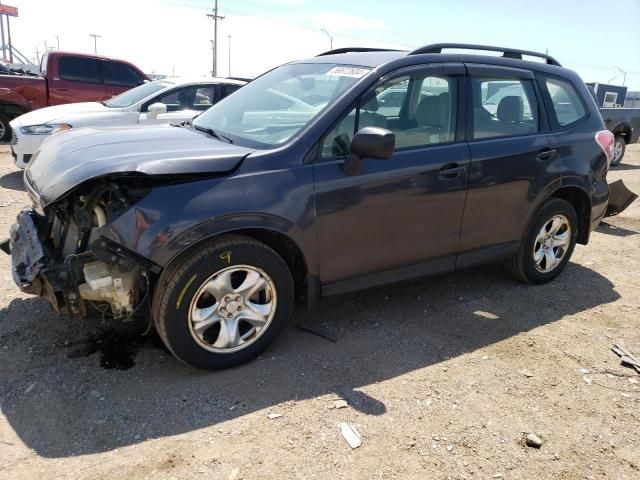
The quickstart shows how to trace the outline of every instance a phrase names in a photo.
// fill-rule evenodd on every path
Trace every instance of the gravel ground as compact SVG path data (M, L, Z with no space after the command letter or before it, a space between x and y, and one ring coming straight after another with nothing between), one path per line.
M620 342L640 356L640 201L599 227L588 247L578 246L566 271L553 283L535 288L514 282L498 264L330 298L305 319L338 336L336 344L291 326L275 346L255 362L216 374L191 370L173 359L155 338L138 336L136 325L113 330L112 326L57 318L41 300L22 295L11 281L9 257L0 255L0 479L93 478L216 479L361 478L566 478L640 478L640 375L622 366L609 347ZM0 231L5 234L27 198L6 146L0 148ZM640 193L640 144L628 148L625 162L610 173L610 179L623 178L631 189ZM362 437L362 446L352 451L340 434L340 422L355 424ZM525 446L524 433L534 433L544 442L540 449ZM346 408L332 408L339 398L349 403Z

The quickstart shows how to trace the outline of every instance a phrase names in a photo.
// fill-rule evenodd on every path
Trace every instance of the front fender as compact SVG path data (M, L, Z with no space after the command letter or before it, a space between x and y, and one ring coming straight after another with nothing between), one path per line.
M310 274L317 270L314 197L311 165L299 168L196 181L153 188L150 193L110 223L101 228L100 234L124 247L139 256L163 268L187 248L216 235L250 229L269 230L286 236L298 246L307 261Z
M271 232L283 235L295 243L302 252L306 261L314 253L308 249L313 245L302 246L306 243L303 230L290 221L283 218L267 214L257 213L242 213L244 214L231 215L215 218L196 225L176 236L157 252L155 259L160 265L165 266L187 249L201 242L223 234L253 230L258 230Z

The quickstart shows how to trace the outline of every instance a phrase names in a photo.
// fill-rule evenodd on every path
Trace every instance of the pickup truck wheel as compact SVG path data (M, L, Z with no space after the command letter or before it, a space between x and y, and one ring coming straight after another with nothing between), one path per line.
M11 138L11 128L9 124L10 120L6 115L0 113L0 141L9 141Z
M624 156L626 146L626 142L624 137L616 134L614 142L613 154L611 162L611 166L616 166L620 164Z
M526 283L539 284L549 282L562 272L570 258L577 242L578 220L574 207L567 201L556 198L550 198L542 204L532 218L519 250L517 254L505 260L505 267L514 277Z
M169 350L182 362L196 368L212 370L233 367L255 358L275 341L286 325L293 309L294 288L292 276L284 260L269 247L248 237L238 236L227 236L184 255L166 269L160 280L154 296L154 320L158 333Z

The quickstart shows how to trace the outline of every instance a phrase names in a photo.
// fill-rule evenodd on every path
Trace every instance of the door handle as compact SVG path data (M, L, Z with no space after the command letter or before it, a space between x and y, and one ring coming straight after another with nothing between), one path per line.
M69 90L69 88L54 88L55 91L64 92L68 92Z
M545 148L541 150L537 154L536 158L539 160L548 160L556 158L558 153L556 149Z
M440 169L438 175L442 178L450 179L458 177L461 174L465 172L465 166L461 166L455 163L446 165Z

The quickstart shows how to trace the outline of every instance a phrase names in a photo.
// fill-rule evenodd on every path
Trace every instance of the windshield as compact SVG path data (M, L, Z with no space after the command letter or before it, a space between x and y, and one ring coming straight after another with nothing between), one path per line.
M165 88L174 85L170 82L162 80L163 81L155 81L143 84L127 91L104 102L104 105L111 108L123 108L128 107Z
M213 106L194 121L194 125L202 129L210 129L236 143L257 148L271 148L286 142L308 125L311 120L346 89L371 70L367 67L327 64L288 64L277 68L242 87L236 92Z

